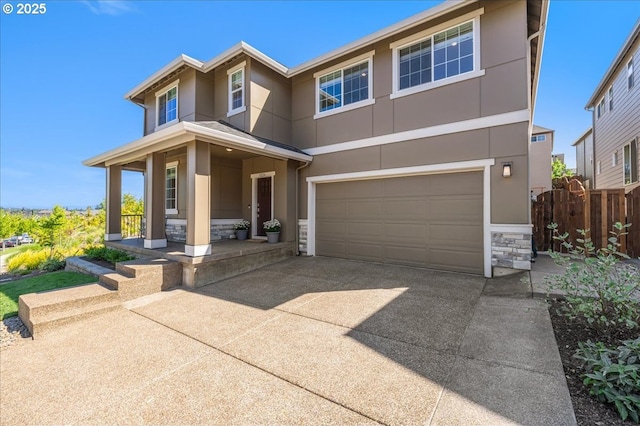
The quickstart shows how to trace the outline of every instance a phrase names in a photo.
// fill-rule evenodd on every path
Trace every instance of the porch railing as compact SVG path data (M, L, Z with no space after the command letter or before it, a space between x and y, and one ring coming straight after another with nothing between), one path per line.
M121 215L121 228L122 238L128 238L133 237L142 238L144 229L143 226L143 215L139 214L128 214L126 215Z

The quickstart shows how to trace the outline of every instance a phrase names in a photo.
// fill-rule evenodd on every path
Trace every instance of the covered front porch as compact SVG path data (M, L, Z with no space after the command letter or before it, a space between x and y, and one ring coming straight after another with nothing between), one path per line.
M279 243L272 248L293 254L298 246L297 190L298 170L310 162L313 158L293 147L251 135L223 121L203 122L180 122L116 149L87 160L85 165L106 168L106 219L105 242L110 246L130 251L143 250L146 257L162 257L179 261L185 265L185 285L197 286L200 281L195 271L205 264L260 253L267 253L273 250L264 248L266 244L236 241L232 225L241 220L251 221L250 238L260 240L264 238L263 222L275 218L282 223ZM122 173L125 169L144 173L144 211L142 239L123 239L121 207L122 185Z
M169 241L165 247L153 249L145 248L143 238L126 238L118 241L105 241L105 245L111 248L125 251L138 257L166 259L181 263L183 270L182 285L193 288L213 283L281 261L295 254L295 242L281 242L273 244L269 244L264 240L257 239L240 241L233 239L229 239L215 243L215 247L211 254L197 257L189 256L184 249L185 244Z

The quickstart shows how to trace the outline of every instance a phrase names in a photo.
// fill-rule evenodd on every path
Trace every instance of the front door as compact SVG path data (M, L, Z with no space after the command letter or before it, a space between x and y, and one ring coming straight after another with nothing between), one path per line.
M271 194L272 186L271 177L257 178L257 189L256 199L257 203L256 222L256 235L261 236L266 236L263 226L264 222L272 219L272 207L271 202L272 198Z

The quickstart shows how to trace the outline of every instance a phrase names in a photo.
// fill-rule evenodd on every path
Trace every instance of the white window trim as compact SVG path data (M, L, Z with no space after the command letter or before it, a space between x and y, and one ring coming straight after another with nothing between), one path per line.
M613 111L613 86L610 86L607 92L608 102L609 107L609 111Z
M241 113L246 111L246 61L243 61L227 71L228 79L228 110L227 117ZM242 106L235 109L233 109L232 90L232 75L241 70L242 72Z
M601 174L601 163L599 160L596 165L596 173L597 175Z
M160 90L155 93L156 100L155 105L155 127L154 131L162 129L174 124L179 121L179 79L173 82L169 85L165 86ZM161 125L159 125L159 97L165 94L173 88L176 88L176 118Z
M170 214L177 215L178 211L177 207L178 205L178 179L179 161L174 161L172 162L166 163L165 168L165 213ZM176 168L176 175L175 182L176 192L175 201L176 209L167 209L166 206L166 170L174 167Z
M614 167L618 165L618 162L617 151L612 153L612 166L614 166Z
M485 70L481 69L480 52L480 17L484 12L484 7L456 18L455 19L420 32L408 37L394 42L389 45L392 50L392 92L389 99L393 99L409 95L478 77L485 75ZM472 21L473 23L473 44L474 64L473 71L415 86L400 90L399 85L399 50L416 43L427 39L440 32L463 24Z
M316 119L352 110L374 104L375 100L373 93L373 57L376 51L373 50L360 55L313 74L315 81L315 114L313 118ZM326 111L320 112L319 107L320 96L319 83L319 79L323 76L336 71L358 65L368 61L368 98L366 99Z
M626 83L628 92L629 91L635 86L635 76L632 75L634 74L634 60L633 55L628 62L627 65L627 69L626 78L627 76ZM631 86L629 86L629 76L633 76L633 82Z
M640 170L638 170L638 146L637 141L638 140L634 139L628 143L627 143L622 146L622 185L627 186L634 185L640 182L640 178L639 174ZM636 181L632 181L629 183L625 183L625 147L629 145L629 153L631 157L631 145L636 143L636 165L635 163L636 171ZM633 158L629 158L630 163Z
M596 114L598 119L603 117L606 111L606 104L605 95L603 95L603 96L598 103L596 109Z

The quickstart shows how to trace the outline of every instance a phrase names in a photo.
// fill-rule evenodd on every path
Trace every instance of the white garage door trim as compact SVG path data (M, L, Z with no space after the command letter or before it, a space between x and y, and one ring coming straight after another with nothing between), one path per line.
M308 212L307 255L316 255L316 240L315 236L316 224L316 184L361 180L391 178L420 175L483 171L483 217L484 277L491 277L492 270L491 263L491 226L490 219L491 215L490 206L490 167L495 164L495 159L476 160L429 165L387 169L327 175L307 177L308 189Z

